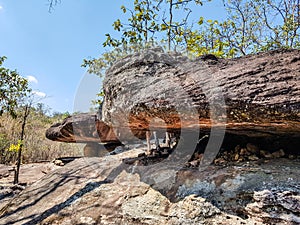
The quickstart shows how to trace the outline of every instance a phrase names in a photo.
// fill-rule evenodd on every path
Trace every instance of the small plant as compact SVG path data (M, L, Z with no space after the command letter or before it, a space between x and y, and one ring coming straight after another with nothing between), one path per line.
M10 144L9 148L6 150L9 152L17 153L21 148L22 143L21 139L20 141L19 139L17 144Z

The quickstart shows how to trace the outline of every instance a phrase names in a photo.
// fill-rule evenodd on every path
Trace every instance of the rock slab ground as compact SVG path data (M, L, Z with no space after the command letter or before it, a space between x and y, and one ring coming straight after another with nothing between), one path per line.
M141 167L134 164L129 165L124 163L123 159L135 157L143 151L139 149L135 149L116 155L108 156L101 158L83 158L77 159L70 163L45 175L39 180L25 189L8 204L1 209L0 224L96 224L209 224L300 224L300 160L281 159L271 160L260 165L248 162L226 166L210 166L198 169L181 168L177 165L167 162Z

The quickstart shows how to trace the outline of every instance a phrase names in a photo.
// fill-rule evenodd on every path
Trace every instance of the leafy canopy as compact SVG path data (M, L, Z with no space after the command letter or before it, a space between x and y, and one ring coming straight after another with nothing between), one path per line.
M105 33L106 39L102 46L107 50L99 58L85 59L83 65L89 68L89 72L103 77L107 68L118 59L128 54L150 47L157 45L161 45L170 51L181 51L191 57L200 56L206 54L213 54L219 57L228 58L238 57L243 55L281 48L300 48L300 0L255 0L251 1L243 0L223 0L224 8L227 13L226 18L219 21L213 18L205 18L200 15L197 22L188 20L195 8L212 1L190 0L132 0L125 6L121 6L121 12L128 16L127 21L122 21L118 19L111 24L119 35L117 38ZM101 90L98 96L100 102L104 94Z
M16 70L11 70L4 67L3 64L6 58L7 57L1 56L3 57L0 57L0 89L0 115L1 115L5 112L9 113L11 116L16 117L16 111L19 106L22 102L23 99L29 94L31 90L28 86L28 81L24 78L19 75Z

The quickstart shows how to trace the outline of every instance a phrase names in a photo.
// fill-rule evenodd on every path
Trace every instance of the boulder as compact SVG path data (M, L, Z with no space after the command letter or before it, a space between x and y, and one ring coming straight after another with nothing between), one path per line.
M199 129L203 132L216 128L221 130L226 128L226 132L251 136L287 135L299 138L300 134L300 50L280 50L267 52L234 59L219 59L212 55L208 55L191 60L177 53L166 53L157 48L127 56L113 64L113 66L107 70L103 85L105 96L102 114L104 122L115 129L117 137L121 140L127 140L129 135L140 137L140 132L148 130L166 130L173 132L188 130L194 131Z
M68 117L61 123L55 124L47 130L46 137L54 141L77 142L117 143L146 138L145 132L149 130L155 130L162 133L166 130L173 133L196 132L209 133L212 129L219 130L222 136L225 132L253 137L280 136L299 139L300 133L300 79L299 75L300 65L300 50L280 50L267 52L234 59L219 59L211 55L205 56L192 60L177 53L165 53L158 48L130 55L118 61L107 71L104 81L105 98L102 112L98 114L81 114Z

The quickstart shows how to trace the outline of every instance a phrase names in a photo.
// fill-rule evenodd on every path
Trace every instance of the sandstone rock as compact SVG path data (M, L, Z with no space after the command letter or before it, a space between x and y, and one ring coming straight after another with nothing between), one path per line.
M61 123L57 123L51 126L46 132L46 137L51 140L72 143L76 142L79 143L86 143L90 142L103 143L120 143L111 127L102 122L98 114L94 113L83 113L71 116L64 119Z
M271 153L264 150L260 150L260 155L265 158L270 159L273 157Z
M102 158L79 158L54 171L47 174L42 179L28 187L17 196L8 204L0 210L0 224L106 224L196 224L289 224L298 223L299 215L300 181L299 160L292 160L281 158L272 160L259 166L250 162L237 165L200 167L200 169L185 169L173 161L166 159L162 162L153 165L145 166L130 165L122 163L123 159L136 157L143 152L137 149Z
M144 139L146 130L168 130L172 132L186 132L185 130L198 131L200 126L201 132L209 132L212 126L218 130L224 130L226 124L226 132L250 136L283 136L296 139L300 137L300 84L299 71L300 67L299 50L280 50L251 55L235 59L215 59L215 57L207 57L191 60L177 53L169 54L159 51L151 50L130 55L118 61L107 71L104 82L105 99L102 112L103 118L96 114L83 114L72 116L48 129L46 135L50 140L69 142L78 142L117 143L131 140Z
M64 166L65 165L61 160L57 160L57 159L53 161L54 164L58 166Z
M260 159L255 155L251 155L247 157L249 158L248 159L252 161L255 161Z
M13 166L9 166L0 164L0 174L5 174L5 176L0 177L0 208L2 208L9 203L14 196L20 193L20 191L24 190L24 187L29 185L35 182L45 175L46 174L58 168L58 166L56 166L52 163L48 162L49 163L41 163L23 164L21 165L20 170L19 180L21 185L17 185L13 184L14 176L14 170Z
M88 156L99 156L98 143L117 143L145 138L145 131L156 129L158 136L164 134L166 130L180 136L180 141L177 146L180 151L169 152L163 151L166 155L157 160L158 151L153 151L153 157L146 158L144 151L134 150L100 158L83 158L70 163L27 188L12 202L1 210L0 223L55 224L279 224L299 224L300 166L298 157L292 159L280 158L284 155L298 154L300 130L300 90L299 73L300 63L298 50L286 50L263 53L231 60L217 59L213 57L196 59L192 61L178 54L169 54L152 50L132 55L116 62L107 72L104 83L105 95L102 118L95 114L84 114L71 117L62 122L51 127L47 132L47 137L53 140L71 142L89 142L85 150L93 153ZM206 135L212 128L218 131L223 129L226 121L226 129L222 152L218 158L214 160L215 165L201 164L199 160L207 157L202 151L206 144L198 134L193 134L200 129ZM186 146L195 140L196 152L193 156ZM259 156L265 157L260 161Z
M283 191L275 190L277 191L266 190L254 192L253 198L255 202L248 204L245 209L251 216L260 218L262 222L269 223L274 223L276 220L276 224L286 224L287 221L289 221L289 224L300 224L300 214L299 216L300 208L300 198L299 193L294 193L290 191Z
M253 154L258 154L259 152L259 148L253 144L252 143L248 143L246 147L248 151L252 153Z
M90 142L86 144L83 150L84 152L84 156L87 157L102 157L106 155L106 154L110 152L102 145L98 143L92 142Z
M271 157L278 158L285 156L285 153L283 149L279 149L281 150L274 152L271 154L273 156Z
M232 60L204 58L200 58L192 61L178 54L167 54L160 51L150 50L128 56L118 61L107 71L104 81L105 98L103 108L103 121L116 129L124 129L123 135L120 131L120 140L125 140L131 131L136 137L139 130L146 130L150 127L154 130L167 130L176 132L181 129L196 129L199 125L202 131L208 130L212 127L221 128L226 122L226 131L238 134L245 134L249 136L287 135L299 137L300 133L299 113L300 105L300 84L299 71L300 67L299 50L281 50L246 56Z

